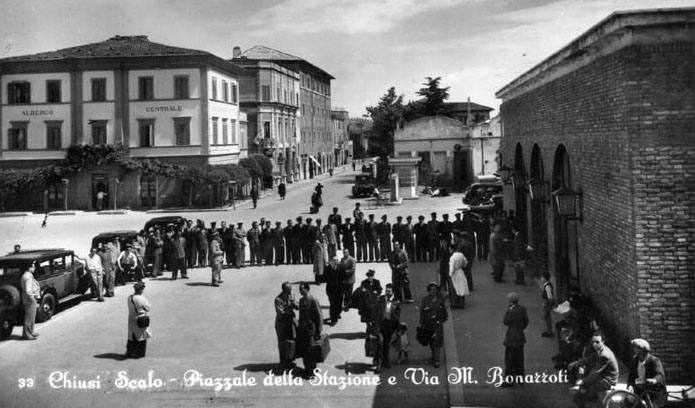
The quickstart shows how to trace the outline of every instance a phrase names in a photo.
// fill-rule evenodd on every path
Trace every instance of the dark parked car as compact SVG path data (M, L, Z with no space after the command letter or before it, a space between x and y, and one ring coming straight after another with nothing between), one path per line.
M82 296L89 286L90 280L84 273L84 267L80 264L75 262L73 250L62 249L37 249L17 252L0 257L0 340L5 340L10 336L14 325L22 323L24 312L21 297L21 276L30 264L36 263L37 267L34 275L40 286L41 297L37 312L36 321L41 322L49 320L57 310L58 304Z
M161 228L165 228L167 225L172 224L175 226L179 226L183 225L186 221L185 217L179 216L164 216L158 217L153 218L146 222L144 228L146 232L150 227L158 226Z
M498 209L502 209L503 199L502 193L503 191L503 184L496 182L485 182L481 183L475 183L469 186L464 193L462 200L463 206L472 212L483 213L488 212L492 212Z
M118 237L120 245L120 248L125 248L128 243L132 243L136 239L138 232L133 230L122 230L120 231L114 231L101 233L92 239L92 248L98 248L100 244L104 245L112 242L114 237Z
M355 183L352 189L352 195L354 198L363 197L369 197L373 196L376 185L376 181L370 174L366 173L361 173L363 174L355 176Z

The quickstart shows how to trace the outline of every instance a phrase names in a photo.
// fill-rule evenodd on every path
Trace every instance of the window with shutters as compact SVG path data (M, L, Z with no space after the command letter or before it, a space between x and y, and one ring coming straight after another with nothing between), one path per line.
M92 78L91 83L92 97L92 101L97 102L102 101L106 101L106 78Z
M26 104L31 103L31 87L29 82L9 82L8 85L8 104Z
M139 93L139 100L150 100L154 99L154 86L153 77L139 77L138 81Z
M173 118L176 140L176 145L181 146L190 145L190 124L191 118L188 117L184 118Z
M28 122L11 122L11 127L8 131L8 150L27 150L27 134Z
M46 103L61 103L61 80L46 80Z
M46 121L46 128L47 134L46 149L60 149L62 146L62 121Z
M154 129L155 119L138 119L139 127L140 147L151 147L155 146Z
M107 120L90 120L89 123L91 124L92 144L96 145L103 144L107 143Z

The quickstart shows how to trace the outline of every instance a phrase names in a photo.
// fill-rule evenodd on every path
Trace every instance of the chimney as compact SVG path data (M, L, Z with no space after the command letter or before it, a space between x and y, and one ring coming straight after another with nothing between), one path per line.
M234 59L239 58L239 57L241 54L241 48L238 46L234 46L233 49L233 57Z

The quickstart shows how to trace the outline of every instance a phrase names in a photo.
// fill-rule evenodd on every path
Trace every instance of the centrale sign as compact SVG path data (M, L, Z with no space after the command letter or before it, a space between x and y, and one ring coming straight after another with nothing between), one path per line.
M170 112L179 112L183 110L183 106L150 106L152 107L147 107L146 106L145 111L149 113Z

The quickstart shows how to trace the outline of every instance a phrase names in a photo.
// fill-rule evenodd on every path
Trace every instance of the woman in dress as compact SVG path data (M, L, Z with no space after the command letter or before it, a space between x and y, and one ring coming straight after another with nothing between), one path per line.
M467 279L465 275L464 269L467 265L467 260L462 252L462 248L458 247L449 258L449 277L451 284L452 293L451 294L451 308L463 308L465 305L465 296L470 295Z
M444 304L444 300L439 293L439 287L435 282L431 282L427 286L428 295L423 298L421 303L420 322L420 326L426 332L429 339L429 345L431 352L431 359L427 361L432 364L437 369L440 364L440 354L443 343L443 324L448 318L448 313Z
M149 302L142 294L145 288L145 282L136 282L134 285L134 294L127 298L128 316L128 336L126 358L140 358L145 357L147 344L147 339L152 337L148 327L140 327L138 324L138 318L142 316L150 317L150 306Z

